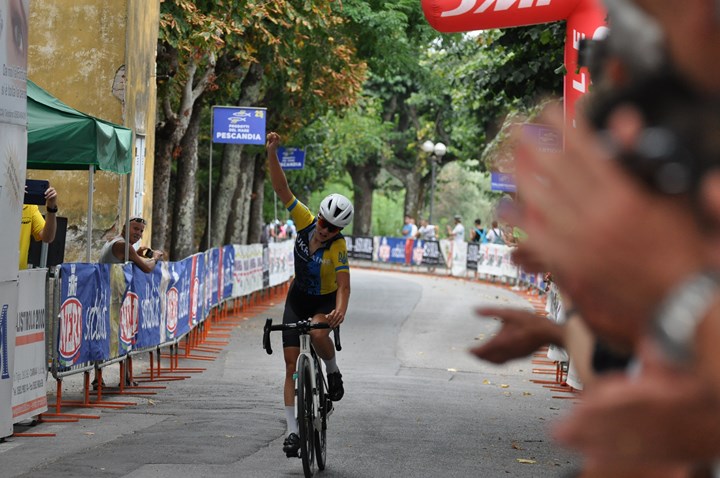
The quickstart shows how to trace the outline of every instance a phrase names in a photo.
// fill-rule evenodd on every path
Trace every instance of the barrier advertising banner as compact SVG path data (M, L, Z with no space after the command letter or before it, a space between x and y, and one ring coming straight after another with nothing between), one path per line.
M251 294L253 292L261 290L263 285L263 244L254 244L252 245L237 245L233 246L235 251L235 269L233 275L233 296L239 297Z
M433 267L441 265L441 257L440 246L438 241L424 241L420 240L422 241L417 241L421 244L422 250L422 265Z
M233 287L233 273L235 266L235 255L233 246L229 245L223 247L222 252L222 271L220 292L222 301L226 300L232 297Z
M512 261L511 255L512 251L511 247L503 245L491 244L481 244L478 257L477 268L478 273L492 276L503 277L514 279L518 279L518 268Z
M285 241L281 242L268 244L269 260L269 286L275 286L287 281L291 277L294 272L294 241Z
M109 339L110 327L110 285L109 264L73 264L61 264L61 304L59 316L58 358L61 366L69 366L97 361L107 360L110 355Z
M374 245L372 237L356 237L344 235L349 258L370 261L373 259Z
M13 434L12 399L15 343L15 335L17 315L18 287L18 281L0 282L0 437L6 437Z
M16 333L12 405L13 421L16 423L47 411L45 345L45 327L46 323L45 304L46 275L47 269L20 270L19 278Z

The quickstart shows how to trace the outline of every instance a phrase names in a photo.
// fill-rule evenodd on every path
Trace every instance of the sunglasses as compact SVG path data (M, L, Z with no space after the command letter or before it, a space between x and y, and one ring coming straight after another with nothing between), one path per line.
M129 222L136 222L145 225L147 224L146 220L140 217L134 217L130 219L129 218Z
M321 227L331 233L334 233L339 231L342 230L342 227L339 227L332 224L325 219L321 216L318 216L318 220L317 223L319 227Z

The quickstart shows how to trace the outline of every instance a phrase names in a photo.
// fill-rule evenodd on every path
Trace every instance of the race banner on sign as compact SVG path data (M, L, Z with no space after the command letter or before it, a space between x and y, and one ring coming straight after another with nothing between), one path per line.
M12 405L13 421L16 423L47 411L46 372L47 367L45 359L45 330L46 320L45 301L46 279L47 269L20 270L19 279L16 332Z
M15 348L15 335L17 315L18 287L18 280L0 282L0 439L13 434L12 396L13 392L13 379Z

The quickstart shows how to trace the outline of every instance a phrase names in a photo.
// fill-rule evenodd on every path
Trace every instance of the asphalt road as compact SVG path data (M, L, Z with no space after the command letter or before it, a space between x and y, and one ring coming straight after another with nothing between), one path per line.
M481 283L436 277L355 269L352 273L352 296L347 320L342 329L343 350L337 359L345 380L346 397L338 403L328 428L328 468L316 476L331 478L396 477L567 477L580 463L577 457L554 446L547 436L548 425L573 403L551 397L558 394L529 381L535 377L529 358L500 367L483 363L467 354L468 347L492 335L498 323L474 317L472 309L482 303L528 306L527 302L508 291ZM283 365L279 332L273 336L274 355L268 357L260 346L264 317L281 318L281 303L258 315L243 322L232 331L230 342L213 362L181 361L180 367L207 367L187 380L164 383L168 387L151 396L113 399L138 403L120 410L69 410L65 412L96 414L102 418L71 423L43 423L26 431L57 434L54 438L13 437L0 444L0 477L49 477L293 477L303 476L300 459L287 459L281 451L285 430L282 396ZM79 390L79 376L66 379L63 390L66 399Z

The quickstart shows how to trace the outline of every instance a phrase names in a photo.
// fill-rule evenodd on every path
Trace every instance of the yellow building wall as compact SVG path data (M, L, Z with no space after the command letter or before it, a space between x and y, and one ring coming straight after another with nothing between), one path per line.
M129 128L137 135L145 135L145 201L148 219L151 210L155 104L155 57L159 20L159 0L30 0L28 55L28 77L66 104L80 111ZM59 216L68 217L68 231L66 239L65 262L84 261L87 255L88 171L46 171L28 170L28 177L48 179L58 191ZM94 176L94 189L92 215L93 226L90 260L97 261L99 249L108 237L118 232L125 219L126 176L99 171ZM143 241L149 241L149 230ZM131 177L131 198L133 182Z

